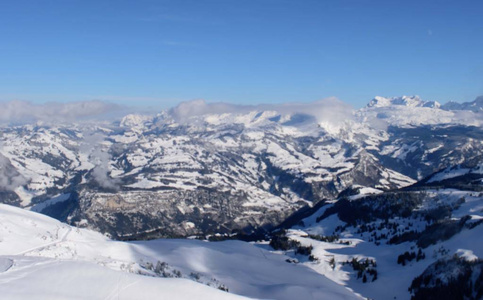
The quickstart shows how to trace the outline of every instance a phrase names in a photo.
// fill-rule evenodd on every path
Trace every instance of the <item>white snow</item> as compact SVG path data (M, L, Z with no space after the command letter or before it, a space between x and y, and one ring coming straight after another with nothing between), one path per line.
M472 250L464 249L458 249L455 254L463 258L468 261L474 261L478 259L478 256L474 255L473 251Z
M69 199L70 195L70 193L66 193L68 194L61 194L37 204L34 205L28 208L29 209L36 212L40 212L47 207L54 204L58 203L63 202Z
M430 178L427 182L429 183L441 181L452 178L460 176L467 174L470 170L466 168L459 168L457 169L447 169L442 172L436 174Z
M239 241L215 242L211 243L197 240L161 240L130 242L132 243L112 241L98 233L68 226L43 215L2 204L0 210L0 271L0 294L8 299L74 299L78 298L103 299L242 299L233 293L255 298L272 299L360 299L356 294L302 265L285 263L286 256L265 250L265 245L256 245ZM137 274L156 276L154 272L144 267L149 263L156 265L157 261L167 263L171 268L179 271L182 278L156 278ZM217 283L228 287L230 294L216 289Z
M11 268L8 272L0 273L0 291L2 298L9 299L188 299L244 299L244 297L231 294L184 279L161 279L127 273L112 270L94 263L79 261L68 261L52 259L25 257L15 257L15 267Z
M357 195L350 196L349 199L351 200L355 200L363 197L368 195L379 194L383 192L384 191L377 189L368 187L364 187L360 189L359 189Z
M0 273L6 272L7 271L11 268L13 264L13 260L8 258L2 257L0 257Z

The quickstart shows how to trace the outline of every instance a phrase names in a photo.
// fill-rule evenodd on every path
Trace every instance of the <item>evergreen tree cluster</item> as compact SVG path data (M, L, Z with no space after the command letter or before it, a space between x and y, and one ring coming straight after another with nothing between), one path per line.
M419 276L414 279L409 289L412 295L411 300L478 300L483 299L483 260L479 259L474 261L468 261L462 258L456 256L448 260L439 260L430 266Z
M143 269L154 272L154 276L158 277L171 278L178 278L182 277L182 275L180 271L169 266L168 263L164 262L158 261L154 264L151 262L146 262L140 261L140 265ZM143 275L147 275L149 274L145 274Z
M406 252L398 256L397 261L397 263L403 265L401 266L405 266L407 261L408 262L409 262L415 259L417 260L415 261L419 261L426 258L425 253L419 248L418 252L410 252L406 251Z
M291 239L286 236L281 234L273 235L269 244L273 249L286 251L293 250L297 254L308 256L311 261L315 261L317 259L312 255L313 245L308 246L304 246L299 242Z
M417 232L413 230L398 234L389 239L388 244L398 244L409 241L416 241L417 245L422 248L426 248L431 245L435 244L439 241L444 241L449 239L463 230L464 228L471 229L483 223L479 221L473 222L468 222L472 218L469 216L465 216L458 220L448 219L440 220L428 226L421 232Z
M318 222L334 214L338 215L339 219L353 226L372 222L378 219L386 220L395 217L407 218L411 216L414 209L421 205L426 196L424 193L406 192L390 192L379 195L375 195L367 196L356 201L351 201L345 198L338 201L331 207L326 210L323 215L319 216L316 220Z
M358 279L362 278L362 282L365 283L368 281L368 275L373 277L372 278L372 282L373 281L377 280L378 274L377 269L377 265L375 260L366 258L365 260L358 260L354 258L350 261L348 261L344 264L349 264L352 266L353 270L357 272L357 279Z
M337 243L346 245L350 245L351 244L350 241L340 241L339 236L337 235L323 236L321 235L309 234L308 237L315 240L330 243Z

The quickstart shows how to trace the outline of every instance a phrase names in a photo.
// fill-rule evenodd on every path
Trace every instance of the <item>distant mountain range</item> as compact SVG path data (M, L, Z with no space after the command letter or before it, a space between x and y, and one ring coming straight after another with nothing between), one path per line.
M303 206L312 206L326 199L332 199L349 189L358 187L388 190L405 187L439 170L463 163L481 160L483 135L481 126L483 113L474 108L481 104L481 98L458 107L472 110L446 110L436 102L425 102L417 96L394 98L375 97L365 108L354 111L338 102L299 106L238 107L200 102L184 104L153 116L130 114L117 123L98 123L31 125L1 128L2 202L45 213L72 224L98 230L120 239L147 237L183 236L238 232L248 234L272 229Z
M384 107L398 105L396 106L419 107L440 108L440 109L449 111L456 110L466 110L475 112L479 112L483 110L483 96L477 97L474 101L461 103L452 101L448 102L443 105L436 101L424 101L418 96L407 96L388 98L377 96L372 100L371 100L367 107Z
M483 109L483 96L480 96L473 101L471 102L460 103L454 102L449 102L442 106L442 109L449 110L467 110L475 112L481 112Z

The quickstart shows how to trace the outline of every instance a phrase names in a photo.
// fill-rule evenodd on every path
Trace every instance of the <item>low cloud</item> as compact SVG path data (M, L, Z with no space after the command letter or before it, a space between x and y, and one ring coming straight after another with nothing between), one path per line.
M50 123L83 121L98 118L108 118L108 114L121 110L121 106L114 104L96 100L64 103L51 102L42 104L37 104L27 101L13 100L15 101L3 102L0 103L0 123L7 124L20 124L38 122Z
M6 157L0 153L0 190L12 191L19 187L27 184L28 180L23 176L19 173L17 171L11 164L10 160Z
M111 160L111 156L108 152L107 149L103 149L103 142L105 137L98 133L91 133L87 131L83 133L84 139L80 146L80 151L87 154L91 163L95 165L91 172L92 178L100 187L111 190L119 190L121 183L119 179L116 179L109 176L110 170L109 165Z
M179 122L186 122L191 118L204 115L212 114L235 113L247 113L251 111L275 111L283 115L290 114L303 114L312 116L320 123L329 123L337 125L349 120L353 119L353 114L354 110L352 106L343 102L335 97L330 97L318 101L307 103L264 104L258 105L240 105L224 103L207 103L203 100L196 100L187 102L183 102L169 111L172 116Z

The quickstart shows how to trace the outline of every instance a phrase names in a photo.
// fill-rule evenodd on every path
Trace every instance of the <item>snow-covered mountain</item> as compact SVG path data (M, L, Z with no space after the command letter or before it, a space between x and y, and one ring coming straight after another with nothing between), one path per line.
M250 233L275 227L303 206L312 206L326 199L334 199L341 193L354 187L388 190L404 187L437 171L454 165L481 159L483 135L481 112L441 110L438 105L429 105L417 97L386 98L376 97L368 106L356 111L334 100L306 105L258 106L248 107L206 103L199 101L184 104L154 116L130 114L117 123L86 123L74 125L29 125L1 128L0 159L2 176L1 185L2 202L45 213L72 224L99 230L119 239L197 235L241 232Z

